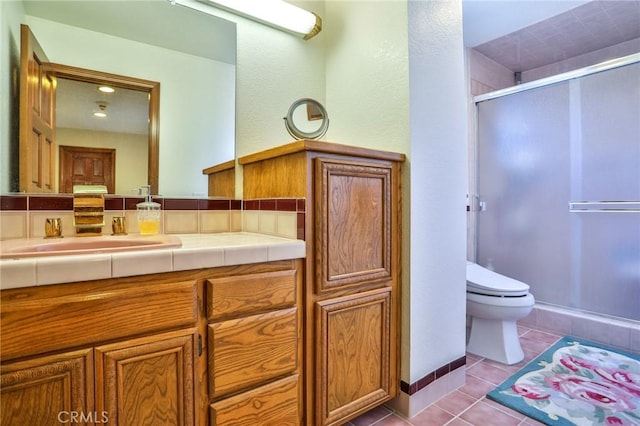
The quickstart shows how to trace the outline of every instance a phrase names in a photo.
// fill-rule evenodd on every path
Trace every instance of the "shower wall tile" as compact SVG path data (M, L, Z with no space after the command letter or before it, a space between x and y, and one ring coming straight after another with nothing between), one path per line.
M627 56L638 52L638 47L640 43L640 39L635 39L631 40L571 58L544 66L526 71L522 73L522 82L528 82L578 69L612 59Z
M559 313L555 313L544 310L534 310L537 314L536 320L538 324L534 323L529 325L538 325L544 328L557 331L558 333L569 334L573 331L573 326L571 317L567 315Z
M492 60L473 49L468 50L470 66L470 85L471 95L475 96L512 86L514 85L514 73L510 70L502 65Z
M568 335L640 354L640 325L629 321L585 313L542 304L536 304L531 314L522 320L520 324L536 329L562 335Z
M640 325L635 325L631 327L630 334L630 347L632 352L636 353L640 353Z

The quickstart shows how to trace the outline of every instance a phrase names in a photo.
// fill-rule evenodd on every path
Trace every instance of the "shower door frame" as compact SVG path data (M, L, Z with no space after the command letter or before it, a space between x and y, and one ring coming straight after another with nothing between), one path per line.
M474 261L478 260L478 229L479 213L485 209L484 203L480 201L478 168L479 164L479 120L478 106L480 102L534 89L542 88L551 85L564 82L633 64L640 63L640 53L637 53L580 69L500 90L473 97L473 104L471 120L471 131L472 139L469 144L469 178L467 238L467 258ZM629 206L611 205L600 203L596 206L584 205L569 199L568 207L572 212L583 213L593 207L604 209L599 211L618 211L621 206L624 210ZM635 205L631 209L636 210L639 206Z

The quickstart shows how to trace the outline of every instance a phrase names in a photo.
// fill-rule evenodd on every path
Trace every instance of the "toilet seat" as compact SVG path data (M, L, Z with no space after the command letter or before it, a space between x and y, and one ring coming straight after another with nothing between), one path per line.
M467 261L467 292L474 293L482 295L498 297L522 297L527 295L529 290L529 286L522 282L506 276L497 273L487 269L475 263Z

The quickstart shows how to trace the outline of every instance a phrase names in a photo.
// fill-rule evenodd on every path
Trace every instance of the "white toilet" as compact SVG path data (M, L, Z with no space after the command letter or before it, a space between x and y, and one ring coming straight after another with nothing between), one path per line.
M475 263L467 261L467 313L471 318L471 329L466 351L476 355L506 364L513 364L521 361L524 357L517 331L516 321L525 317L531 312L535 302L533 295L529 293L529 286L519 281L497 273L483 267Z

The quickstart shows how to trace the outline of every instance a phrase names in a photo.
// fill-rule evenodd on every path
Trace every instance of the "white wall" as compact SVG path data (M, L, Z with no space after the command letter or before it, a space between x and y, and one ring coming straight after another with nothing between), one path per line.
M335 142L397 152L409 153L409 95L407 3L399 1L331 1L326 4L325 18L327 107L331 122L326 139Z
M326 106L324 51L325 38L323 32L308 41L240 17L222 16L237 22L237 30L236 153L238 157L290 142L294 139L286 131L283 119L292 103L299 98L313 98ZM319 1L295 2L324 17L324 2ZM329 117L332 118L332 112L328 111Z
M462 26L461 1L410 1L409 6L409 42L411 130L411 170L409 194L411 231L410 238L411 249L409 254L410 298L404 302L405 315L410 321L409 340L404 342L405 362L409 363L409 381L413 382L429 372L465 355L466 265L467 124L467 104Z

